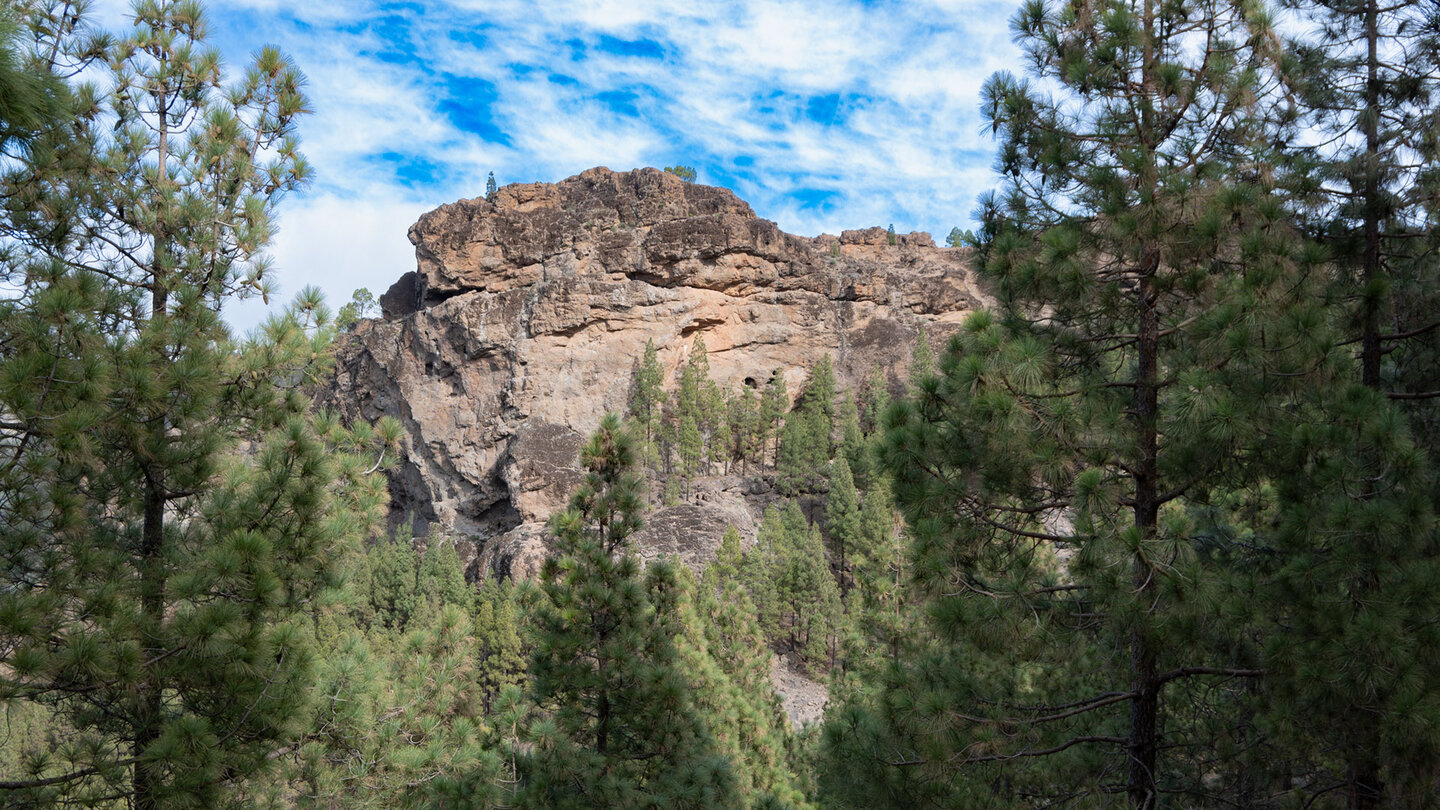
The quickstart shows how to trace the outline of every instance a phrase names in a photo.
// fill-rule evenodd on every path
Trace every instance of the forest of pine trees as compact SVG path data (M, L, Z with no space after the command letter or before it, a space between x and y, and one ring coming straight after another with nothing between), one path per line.
M491 808L1420 808L1440 806L1440 440L1440 12L1435 4L1345 0L1025 0L1012 24L1027 61L984 85L999 174L966 239L995 302L943 337L920 329L901 377L878 370L847 386L829 355L801 374L754 368L759 385L728 388L712 376L703 334L637 356L627 413L606 415L578 458L585 478L548 526L553 548L537 582L467 581L446 527L386 523L385 475L402 432L398 421L347 424L311 406L338 334L374 302L366 292L338 323L312 289L242 339L225 325L227 306L271 291L268 256L277 203L310 177L294 131L308 107L297 67L269 48L232 77L207 45L198 2L145 0L123 34L95 32L80 3L11 3L0 12L0 670L0 806L22 808L380 807ZM694 499L698 480L748 478L760 518L753 540L728 526L714 560L698 573L670 559L643 564L633 539L651 511ZM793 728L771 681L777 664L829 686L823 722Z

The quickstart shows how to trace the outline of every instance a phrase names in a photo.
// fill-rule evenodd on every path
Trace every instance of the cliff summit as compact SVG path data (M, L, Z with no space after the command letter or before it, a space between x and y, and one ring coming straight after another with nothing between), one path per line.
M339 352L336 378L322 403L350 418L398 417L405 427L404 461L390 479L394 515L453 531L470 560L470 575L529 573L544 559L543 524L578 482L577 450L606 411L624 411L630 396L632 371L648 340L654 340L670 383L697 337L704 336L712 375L722 387L761 386L780 368L793 395L821 356L831 355L842 385L854 384L880 367L893 386L900 386L918 328L943 336L984 299L969 268L968 250L936 247L927 233L891 235L879 227L808 238L785 233L726 189L693 184L652 168L620 173L599 167L554 184L516 184L499 189L492 199L461 200L427 213L409 230L418 264L381 297L383 318L361 322ZM753 516L744 481L723 478L697 488L691 503L653 513L640 540L642 556L674 552L693 565L712 554L727 524L753 537Z

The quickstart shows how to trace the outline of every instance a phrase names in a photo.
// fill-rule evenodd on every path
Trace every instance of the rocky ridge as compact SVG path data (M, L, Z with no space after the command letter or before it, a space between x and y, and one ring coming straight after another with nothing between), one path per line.
M381 297L383 317L361 322L339 349L336 375L320 403L352 419L395 415L406 428L402 463L391 475L393 515L412 519L420 536L437 526L456 535L470 575L529 575L546 555L543 523L578 483L577 451L606 411L623 411L629 401L632 371L648 340L654 340L671 384L697 336L706 342L712 376L723 386L762 386L776 367L783 370L792 396L821 356L832 355L842 387L855 385L878 365L898 388L919 326L943 336L983 300L962 249L937 248L927 233L891 235L879 227L808 238L786 234L726 189L693 184L651 168L620 173L597 167L558 183L506 185L491 199L462 200L427 213L409 230L418 265ZM765 499L762 483L723 476L700 482L690 503L652 512L638 543L643 557L674 554L695 567L711 556L728 524L753 538L756 510Z

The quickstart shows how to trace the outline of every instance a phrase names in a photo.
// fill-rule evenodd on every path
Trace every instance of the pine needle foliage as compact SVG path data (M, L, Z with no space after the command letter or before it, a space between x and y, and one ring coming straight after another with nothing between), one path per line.
M997 73L984 87L984 109L998 138L1002 191L983 200L978 254L1001 306L972 315L931 374L912 378L910 396L889 411L884 455L912 536L910 561L933 639L887 670L879 690L834 713L827 729L828 789L856 806L991 806L1119 803L1150 810L1172 795L1224 807L1236 760L1219 759L1220 727L1238 727L1248 715L1236 693L1263 673L1243 621L1224 621L1246 592L1239 565L1202 552L1181 506L1263 474L1252 463L1270 413L1328 372L1328 334L1315 280L1318 257L1288 226L1280 200L1263 192L1274 176L1271 123L1257 112L1278 93L1279 41L1263 8L1250 2L1127 0L1065 4L1025 2L1013 23L1034 80Z
M654 563L642 577L638 560L628 548L628 538L642 525L635 441L613 414L607 416L584 449L581 460L588 473L565 511L551 519L557 553L546 562L541 576L546 599L541 606L531 680L535 704L548 715L530 727L533 752L522 759L521 807L735 807L739 801L730 762L719 752L705 718L698 711L681 663L677 640L683 632L679 610L681 588L673 567Z
M225 85L216 53L204 45L204 13L194 2L141 2L134 8L134 28L118 40L88 36L83 15L50 3L21 6L33 40L25 50L39 70L87 67L105 83L106 104L92 85L71 88L68 126L43 132L5 172L7 280L18 289L3 305L0 401L7 460L0 472L0 555L7 561L0 596L0 700L40 706L54 719L55 738L0 783L6 804L98 804L123 798L134 808L217 806L237 782L271 767L271 755L297 736L313 667L302 619L338 585L335 559L372 525L384 495L375 472L389 461L399 424L346 427L326 414L311 415L306 391L325 371L333 331L319 294L308 290L243 341L232 338L220 317L227 303L247 291L264 291L273 206L308 175L293 129L306 107L300 73L278 51L264 49L241 78Z

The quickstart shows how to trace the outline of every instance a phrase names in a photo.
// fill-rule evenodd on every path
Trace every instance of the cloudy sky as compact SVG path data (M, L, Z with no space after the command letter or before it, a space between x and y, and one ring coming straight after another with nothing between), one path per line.
M420 213L449 201L483 194L488 171L501 183L560 180L591 167L694 166L702 183L727 186L786 231L807 235L875 225L932 232L939 242L954 225L968 226L975 196L989 186L993 144L979 117L979 87L992 72L1019 65L1008 28L1017 0L208 0L211 41L237 70L261 44L278 44L306 72L314 114L301 126L302 145L316 172L314 185L284 202L275 251L283 300L307 283L321 286L337 307L359 286L381 293L414 263L405 231ZM123 25L129 0L101 0L98 20L112 29ZM234 325L246 329L263 315L257 303L229 313Z

